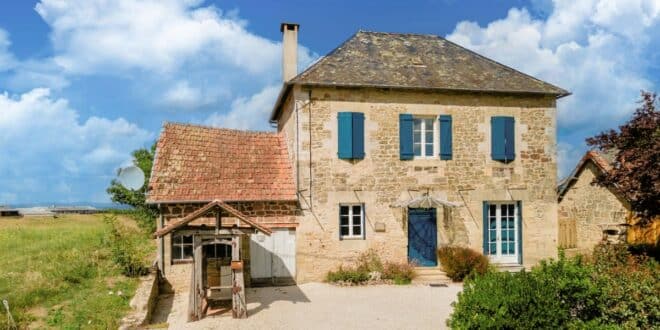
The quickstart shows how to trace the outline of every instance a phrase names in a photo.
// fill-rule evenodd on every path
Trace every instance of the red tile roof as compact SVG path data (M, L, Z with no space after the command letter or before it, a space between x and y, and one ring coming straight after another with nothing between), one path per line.
M297 200L291 165L283 136L275 133L246 131L215 128L184 124L166 123L157 144L156 154L152 171L147 199L147 203L186 202L209 202L214 200L231 201L292 201Z

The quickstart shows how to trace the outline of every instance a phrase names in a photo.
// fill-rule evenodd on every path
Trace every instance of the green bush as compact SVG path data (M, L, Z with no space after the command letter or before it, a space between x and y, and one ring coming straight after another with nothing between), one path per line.
M150 252L145 249L143 244L144 236L137 232L131 230L118 222L116 216L104 216L102 220L107 224L109 229L106 238L106 242L110 247L112 260L121 268L121 272L127 276L139 276L147 274L149 270L147 266L146 261Z
M561 254L559 260L543 261L530 272L511 273L490 271L467 280L463 290L454 304L454 310L447 323L451 328L464 329L489 328L521 329L542 328L651 328L660 323L660 290L658 266L654 261L629 255L626 246L598 246L590 258L577 257L568 259Z
M487 272L489 265L489 261L487 257L478 252L468 248L456 246L445 246L438 249L438 254L441 266L449 278L456 282L462 281L468 276L474 273L483 275Z
M359 270L356 268L347 268L341 265L336 271L332 271L328 272L326 278L328 282L334 282L332 283L341 282L345 282L355 284L361 284L369 280L369 273L363 270Z
M376 250L370 249L358 256L354 267L341 266L335 271L329 271L325 279L329 282L346 282L356 284L361 284L368 281L372 272L376 272L381 274L381 279L392 280L396 284L410 284L415 275L414 267L407 263L387 262L383 263Z
M406 284L410 284L415 276L414 266L408 263L386 262L383 268L381 278L386 279L393 280L395 284L399 285Z

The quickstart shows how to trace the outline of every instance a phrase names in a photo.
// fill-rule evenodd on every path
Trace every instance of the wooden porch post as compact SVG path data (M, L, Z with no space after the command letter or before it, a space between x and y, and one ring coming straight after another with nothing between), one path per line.
M232 267L231 265L232 272L232 316L235 318L247 318L247 311L244 284L243 264L240 255L241 237L237 234L232 234Z

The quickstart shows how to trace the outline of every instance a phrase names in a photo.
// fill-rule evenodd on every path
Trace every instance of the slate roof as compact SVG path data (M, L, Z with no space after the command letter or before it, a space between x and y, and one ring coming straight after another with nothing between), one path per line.
M278 108L292 84L327 86L393 88L414 89L431 89L453 91L508 93L526 93L547 95L562 97L570 94L568 91L528 75L480 55L474 52L436 35L405 34L359 31L345 42L290 81L286 83L270 119L276 120Z
M147 202L153 203L229 201L297 201L292 169L283 136L276 133L234 130L175 123L166 123L158 140L155 158L150 181Z

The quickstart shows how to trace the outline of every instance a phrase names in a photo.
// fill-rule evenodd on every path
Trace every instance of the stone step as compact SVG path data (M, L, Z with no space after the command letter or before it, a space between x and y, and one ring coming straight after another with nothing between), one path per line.
M525 267L519 264L496 264L496 268L497 267L499 271L518 272L523 269Z
M444 271L437 267L416 267L415 270L416 276L414 280L413 278L413 283L418 284L447 284L451 282L451 281L446 275Z

